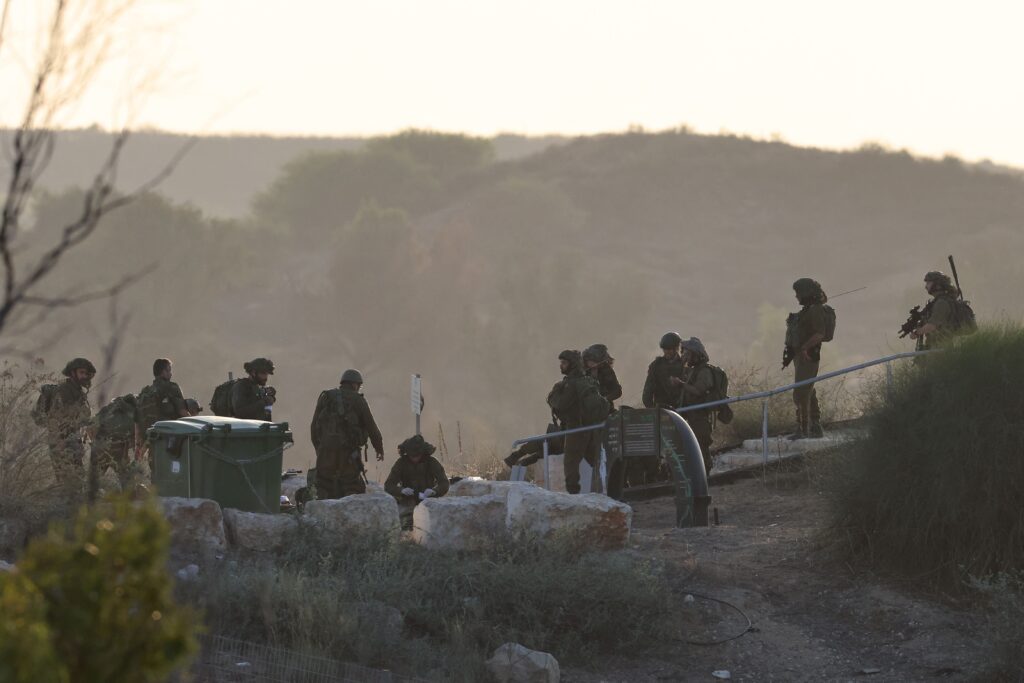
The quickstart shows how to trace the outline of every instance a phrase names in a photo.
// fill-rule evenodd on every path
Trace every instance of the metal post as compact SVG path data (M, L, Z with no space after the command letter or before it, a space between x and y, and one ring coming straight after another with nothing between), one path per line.
M768 400L767 398L762 401L762 442L763 464L766 468L768 461L768 417L769 413L768 404Z
M894 388L894 375L893 371L892 362L887 362L885 365L886 379L887 391L889 396L891 396L893 392Z
M547 439L544 439L543 444L544 479L545 489L551 491L550 478L549 451L549 443Z

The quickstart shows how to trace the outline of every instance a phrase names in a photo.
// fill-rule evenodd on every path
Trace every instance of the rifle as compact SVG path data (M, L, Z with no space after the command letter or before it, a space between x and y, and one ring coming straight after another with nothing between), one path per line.
M782 368L785 369L792 362L795 357L794 349L788 345L784 345L784 348L782 358Z
M901 326L898 337L902 339L909 335L915 330L923 324L924 314L921 309L920 305L913 307L910 311L907 321Z
M960 302L964 300L962 289L961 289L955 264L953 255L948 255L948 261L950 265L955 284L957 288Z

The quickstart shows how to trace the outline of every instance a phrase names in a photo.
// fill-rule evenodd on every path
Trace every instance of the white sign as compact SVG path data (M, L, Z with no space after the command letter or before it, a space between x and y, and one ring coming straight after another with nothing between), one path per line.
M421 415L422 406L421 377L419 374L413 374L411 378L411 407L414 415Z

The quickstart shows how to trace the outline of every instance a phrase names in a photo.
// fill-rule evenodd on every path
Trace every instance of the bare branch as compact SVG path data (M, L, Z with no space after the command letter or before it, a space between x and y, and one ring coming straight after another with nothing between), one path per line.
M155 264L151 264L144 269L123 277L116 283L106 288L72 296L58 297L45 297L25 295L21 300L22 304L52 308L77 306L88 302L116 297L129 287L142 279L155 268Z

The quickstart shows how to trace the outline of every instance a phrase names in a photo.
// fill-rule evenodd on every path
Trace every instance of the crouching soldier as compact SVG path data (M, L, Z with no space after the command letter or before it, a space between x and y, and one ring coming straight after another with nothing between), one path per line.
M97 461L97 473L101 474L109 468L113 469L117 476L121 491L128 491L132 483L133 475L133 457L138 417L138 408L136 396L131 393L113 399L110 403L101 408L96 418L96 429L92 447L92 455Z
M383 448L382 437L365 398L359 391L363 383L362 375L357 370L349 369L342 374L339 388L323 391L318 399L311 425L311 440L316 451L316 479L317 499L333 499L366 492L364 469L360 451L369 440L375 449L377 460L383 460Z
M431 455L437 450L433 445L425 441L422 436L416 435L399 444L399 459L392 468L385 484L385 490L398 501L403 528L412 529L413 510L422 501L428 498L445 496L449 489L449 483L445 470L439 461Z

